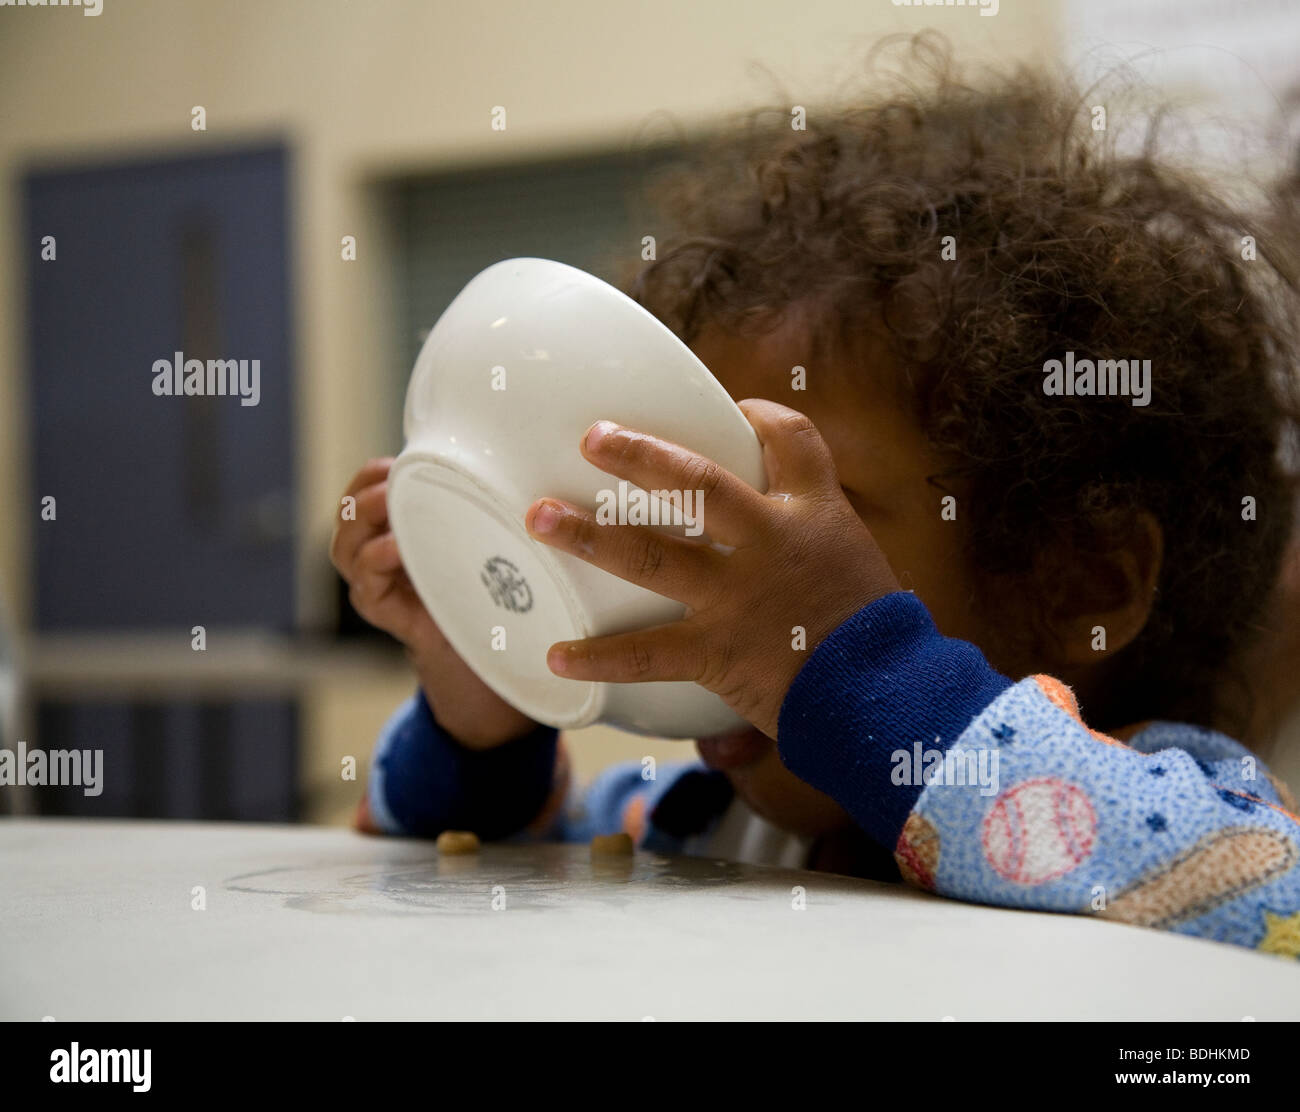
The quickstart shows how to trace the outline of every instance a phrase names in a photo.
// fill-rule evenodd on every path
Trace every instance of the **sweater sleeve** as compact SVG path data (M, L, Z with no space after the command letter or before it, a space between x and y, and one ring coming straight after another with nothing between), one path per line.
M447 829L471 830L485 840L588 842L593 836L627 832L638 846L659 852L681 852L687 840L711 829L733 797L727 778L695 761L673 762L657 769L653 762L622 762L605 769L584 789L572 783L566 750L555 729L543 727L497 748L479 751L465 749L439 727L423 694L419 692L400 707L381 732L372 760L366 798L372 823L383 833L430 838Z
M473 830L486 840L509 837L546 818L555 797L563 794L567 773L556 730L543 726L500 747L481 751L464 748L439 727L422 692L418 692L399 709L382 729L372 759L366 797L373 822L385 833L429 838L447 829Z
M1300 955L1300 820L1286 810L1266 768L1243 747L1217 733L1165 722L1127 744L1087 728L1068 687L1041 675L1014 684L994 671L972 645L939 635L920 600L901 591L877 601L849 619L816 649L791 687L782 708L778 733L781 758L794 773L837 800L872 838L892 849L901 872L911 883L950 897L1008 907L1081 913L1233 943L1294 958Z

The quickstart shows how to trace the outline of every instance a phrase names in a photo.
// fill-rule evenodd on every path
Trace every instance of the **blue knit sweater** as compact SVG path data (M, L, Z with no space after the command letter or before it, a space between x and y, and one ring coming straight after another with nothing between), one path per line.
M1008 907L1089 914L1247 946L1296 959L1300 948L1300 820L1284 808L1285 789L1248 750L1222 734L1178 723L1147 723L1124 743L1088 729L1068 688L1045 675L1013 683L992 669L972 644L940 636L921 601L901 591L861 609L816 648L788 692L780 713L778 754L790 771L839 802L871 840L891 851L904 880L945 896ZM545 728L491 751L467 751L438 728L423 695L416 695L384 727L373 760L367 800L375 823L387 832L431 837L444 829L472 829L485 838L585 840L596 834L629 830L644 849L677 853L699 845L733 800L726 777L692 760L643 778L640 764L616 765L583 792L567 791L556 731Z

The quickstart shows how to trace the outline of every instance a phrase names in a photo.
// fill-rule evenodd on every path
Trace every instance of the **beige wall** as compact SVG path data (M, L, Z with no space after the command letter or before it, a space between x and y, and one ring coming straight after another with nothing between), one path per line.
M378 432L393 400L374 384L387 359L383 277L387 262L367 182L392 170L476 160L510 160L599 145L626 145L663 111L689 129L776 94L752 63L764 64L798 103L814 103L852 78L868 45L880 32L934 26L967 53L1002 59L1054 51L1056 3L1004 3L994 19L965 8L898 9L885 0L745 0L666 0L640 4L622 0L503 0L490 6L427 0L222 0L104 0L103 15L87 18L79 9L0 8L0 496L7 510L0 534L0 596L16 611L20 635L27 616L27 534L37 512L25 495L26 430L21 420L22 253L33 248L18 241L20 173L32 158L80 161L148 152L206 151L277 133L289 137L295 155L294 262L303 571L300 611L306 620L321 616L320 556L341 488L361 459L388 448ZM630 738L625 753L594 746L580 767L650 750ZM359 262L341 262L338 242L345 233L359 236ZM492 132L488 113L497 104L509 112L506 132ZM207 133L189 129L194 104L207 109ZM373 730L375 710L348 731Z
M369 370L383 347L380 282L384 262L370 229L365 180L381 170L465 160L504 160L606 143L622 144L662 110L691 127L770 92L749 66L761 61L801 100L812 100L852 74L861 50L879 31L931 24L984 53L1002 56L1039 52L1049 37L1048 4L1005 5L994 19L963 9L898 10L885 1L813 0L795 5L769 0L664 0L654 3L509 0L486 7L426 0L223 0L104 0L103 15L88 18L75 9L0 9L0 305L0 411L4 416L0 493L10 511L0 535L0 577L7 599L25 616L24 555L30 519L19 484L23 431L16 416L22 315L17 180L24 162L35 157L77 160L119 156L135 148L194 152L273 133L288 134L296 154L296 290L301 411L302 526L317 537L327 529L335 495L358 461L382 445ZM344 233L361 236L358 264L341 262L338 241ZM490 131L489 110L496 104L508 109L507 131ZM207 108L208 132L190 131L190 108Z

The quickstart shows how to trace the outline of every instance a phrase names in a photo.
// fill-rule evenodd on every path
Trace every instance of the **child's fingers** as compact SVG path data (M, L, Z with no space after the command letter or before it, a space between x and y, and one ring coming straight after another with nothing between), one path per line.
M341 515L331 540L330 559L338 571L346 578L360 546L376 533L386 531L388 524L386 498L387 488L386 480L381 476L379 481L354 489L350 486L346 496L353 499L352 513L345 517ZM377 461L358 472L358 478L368 470L373 471L388 461Z
M355 495L355 520L342 520L336 529L331 542L330 558L335 567L345 578L349 578L361 548L378 534L383 534L388 528L386 501L386 483L381 483L365 488Z
M341 522L336 528L331 540L329 556L332 564L344 579L350 578L356 554L361 546L372 533L370 529L355 522Z
M352 476L344 495L354 495L363 489L385 480L394 461L392 457L372 459L365 464Z
M357 520L366 522L379 528L386 528L388 523L387 500L387 481L383 480L364 488L356 494L356 506Z
M660 681L703 682L707 681L709 668L702 651L703 639L682 621L639 631L553 644L548 651L547 663L552 672L564 678L594 682L614 682L627 683Z
M422 604L403 568L399 566L391 570L379 570L372 567L358 565L353 576L348 580L350 600L358 612L369 618L412 608L423 609ZM392 632L391 621L381 627Z
M697 605L707 592L707 585L717 574L716 556L711 549L641 526L597 523L592 514L554 499L546 498L531 504L525 518L526 527L535 538L621 578L687 605Z
M350 582L349 599L354 609L371 624L409 645L420 623L428 620L422 603L403 573L391 574L365 572Z
M703 529L713 540L736 545L743 543L764 506L762 496L746 483L710 459L679 445L606 421L598 421L586 432L582 446L584 456L602 470L624 479L646 491L659 490L692 494L694 513L699 515Z
M828 446L809 418L795 410L767 400L749 399L739 402L739 406L755 430L762 445L770 492L796 494L817 491L838 485L837 472Z
M363 795L360 800L352 818L352 828L362 833L371 834L379 834L384 833L375 823L370 809L367 796Z
M362 571L390 574L403 566L395 535L390 531L371 537L360 546L353 567Z
M358 569L349 580L349 600L358 613L373 621L380 607L397 586L396 577L391 574Z

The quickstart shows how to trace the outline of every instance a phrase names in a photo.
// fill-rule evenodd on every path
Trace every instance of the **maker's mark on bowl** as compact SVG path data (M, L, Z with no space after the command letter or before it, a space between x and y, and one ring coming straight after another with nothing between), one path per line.
M532 609L534 600L532 591L516 564L503 556L493 556L485 562L480 578L497 606L513 613L526 613Z

